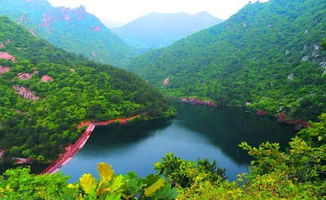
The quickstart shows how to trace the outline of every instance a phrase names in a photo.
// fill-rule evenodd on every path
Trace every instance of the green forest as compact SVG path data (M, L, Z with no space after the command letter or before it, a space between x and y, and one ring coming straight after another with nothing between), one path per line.
M112 119L119 117L127 117L137 114L147 113L147 118L154 118L168 116L174 112L170 109L168 100L157 91L135 75L106 65L97 64L57 48L39 38L35 37L22 27L17 25L4 17L0 17L0 42L3 41L4 47L0 49L1 52L7 52L16 57L17 61L0 60L0 65L10 67L10 71L0 75L0 124L0 149L6 149L6 158L19 157L27 157L39 162L47 162L55 159L68 143L73 143L82 131L76 128L79 123L90 120L98 121ZM14 90L13 86L23 87L33 92L40 100L34 101L20 97ZM18 77L18 73L27 73L31 75L30 79L22 80ZM52 77L53 81L43 83L40 78L45 75Z
M293 117L304 119L316 119L321 112L326 110L326 83L325 69L326 53L320 46L322 40L326 34L326 5L324 0L271 0L267 3L252 3L247 5L236 14L224 22L183 39L166 48L155 50L137 58L128 66L129 70L136 73L165 92L173 96L185 97L189 96L212 99L224 105L238 105L243 106L247 105L254 109L263 109L272 114L285 113ZM162 87L162 81L166 78L170 78L170 86Z
M326 199L326 16L326 0L271 0L264 2L249 3L237 13L225 21L180 40L166 48L154 49L134 59L137 52L126 45L101 24L96 17L87 13L83 7L72 10L63 8L54 8L45 0L14 0L12 4L8 4L9 0L2 0L0 6L0 163L16 166L0 174L0 200L197 200L313 200ZM230 121L234 119L238 121L220 128L240 130L235 135L243 134L242 129L249 129L250 124L237 120L255 116L258 120L252 122L257 124L281 113L287 119L301 119L307 121L308 126L301 127L288 137L292 137L285 148L279 143L265 142L255 146L244 140L237 146L251 157L247 172L238 174L234 180L228 179L227 168L222 168L219 161L200 158L195 161L185 160L172 152L167 154L155 163L149 175L142 176L133 172L117 174L113 168L114 164L101 162L97 164L98 174L85 173L74 183L62 172L51 174L34 174L32 168L13 164L14 158L29 158L36 164L50 164L81 136L85 128L76 128L83 122L90 121L97 122L134 116L143 121L171 118L177 114L173 104L175 100L186 97L216 102L217 108L201 106L217 113L223 106L248 107L241 118L225 118ZM154 134L145 131L144 135L127 135L121 143L134 151L132 142L153 140ZM164 119L164 126L144 127L159 132L171 122ZM185 141L185 147L189 154L201 150L202 145L190 150L187 145L192 141ZM218 120L226 124L220 117L212 120L201 119L207 127ZM192 121L175 123L177 128L184 124L194 121L202 116L199 111ZM196 134L196 129L189 129L195 136L195 145L201 138ZM103 63L108 63L124 67L128 64L127 71ZM256 115L252 110L268 114L264 117ZM273 121L278 126L293 126L288 124ZM170 145L160 139L156 144ZM57 20L46 18L43 12ZM278 129L272 129L274 138ZM114 143L119 141L113 134ZM136 133L132 126L126 126ZM228 139L235 141L233 135ZM260 136L253 134L252 139ZM105 149L100 144L99 150ZM214 132L209 137L215 137ZM206 140L212 146L211 140ZM80 26L85 28L82 32Z

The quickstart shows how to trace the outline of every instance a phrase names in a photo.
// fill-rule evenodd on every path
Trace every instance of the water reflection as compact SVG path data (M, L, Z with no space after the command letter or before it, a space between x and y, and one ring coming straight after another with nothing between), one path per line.
M178 118L180 119L183 126L191 130L202 134L209 139L211 143L222 149L222 151L238 163L249 163L250 158L246 152L241 150L238 146L240 143L245 141L254 146L257 146L263 142L279 142L283 150L286 148L289 140L294 134L293 127L278 124L275 120L273 120L268 117L257 117L256 114L248 111L244 111L243 109L234 107L223 107L215 109L196 107L191 107L185 105L179 109L179 114ZM193 115L195 111L196 115Z
M167 121L154 121L142 122L126 126L110 126L97 128L88 142L69 164L63 167L62 171L66 174L72 177L72 181L76 181L78 177L84 173L91 173L96 174L96 164L100 162L109 162L118 173L125 173L129 171L134 171L143 177L153 171L153 163L160 160L162 156L169 152L188 160L195 160L198 158L205 158L218 161L219 166L226 168L227 175L230 179L234 179L236 175L242 172L246 172L249 160L248 154L239 148L238 144L245 140L252 145L257 145L264 141L279 142L284 148L293 134L292 127L282 126L267 118L259 118L252 114L238 108L219 108L215 109L197 106L183 105L178 105L178 115L175 119Z

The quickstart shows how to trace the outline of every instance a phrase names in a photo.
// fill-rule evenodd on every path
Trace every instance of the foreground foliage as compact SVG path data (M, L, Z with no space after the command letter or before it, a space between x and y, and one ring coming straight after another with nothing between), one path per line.
M115 175L110 165L101 162L98 166L100 180L98 180L90 174L84 174L77 183L67 184L67 178L61 174L47 175L30 175L28 169L22 169L8 170L0 180L0 199L10 200L23 199L106 199L114 200L123 199L158 199L167 200L175 198L185 200L191 199L195 200L230 199L244 200L261 199L305 199L309 200L326 198L326 183L325 178L326 146L325 142L326 128L326 114L321 114L319 122L313 123L312 127L302 130L292 140L288 151L281 152L278 144L265 143L257 147L253 147L244 142L239 145L254 158L251 164L250 173L238 175L237 180L232 182L225 179L224 171L216 166L216 162L211 162L207 160L187 161L168 153L162 160L154 165L158 175L150 175L145 178L140 178L134 173L129 173L125 175Z
M154 167L158 174L169 178L173 185L177 186L181 188L185 188L203 181L215 182L219 180L225 180L226 178L225 174L225 170L217 167L217 162L215 161L211 162L206 159L202 160L198 160L197 162L181 160L183 159L176 157L171 153L167 153L166 157L163 157L161 162L154 163Z
M85 199L89 200L102 199L108 200L131 199L164 199L168 200L176 198L176 189L171 187L171 185L164 179L157 175L150 175L145 178L139 178L136 174L131 172L125 175L115 175L110 165L101 162L98 166L99 175L100 179L98 180L90 174L84 174L78 183L72 184L67 184L68 177L66 177L61 174L36 176L29 174L29 169L8 170L4 175L6 179L0 178L0 199L7 199L16 200L21 199L30 200L41 199L52 200L59 199L66 200L76 199L80 200Z

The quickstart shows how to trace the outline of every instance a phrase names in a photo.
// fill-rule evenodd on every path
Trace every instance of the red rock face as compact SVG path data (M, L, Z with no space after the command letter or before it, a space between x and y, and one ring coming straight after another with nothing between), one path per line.
M0 66L0 74L2 74L6 73L10 71L10 67L6 67Z
M0 158L3 157L3 156L5 152L5 150L0 150Z
M71 20L71 16L67 14L65 14L64 17L65 21L70 21Z
M95 27L94 28L93 26L92 31L97 32L101 31L101 27L97 26Z
M35 101L39 100L39 96L38 98L36 95L35 96L33 92L23 87L19 86L13 86L13 89L17 92L18 96L19 94L22 98Z
M211 103L210 101L208 105L211 107L216 107L216 103L213 101L211 101Z
M164 85L162 86L166 86L169 85L170 81L170 78L166 78L167 79L164 79L162 84Z
M24 80L28 80L32 78L32 74L26 73L19 73L18 76L19 79Z
M182 104L183 103L187 103L195 105L204 105L212 107L216 107L216 103L213 101L207 101L201 100L197 98L195 98L193 99L188 97L186 98L181 99Z
M17 22L18 22L22 23L28 20L27 16L23 15L17 18Z
M127 125L128 124L127 120L121 119L119 121L120 126L121 125Z
M285 122L286 120L286 114L285 113L281 113L277 115L277 120L280 122Z
M80 21L84 18L82 16L78 16L77 19L79 21Z
M53 81L53 78L52 77L48 75L44 75L43 77L42 75L41 82L49 82Z
M15 62L16 60L16 58L8 53L6 52L0 52L0 59L9 60Z
M49 27L51 24L53 20L51 16L47 14L43 14L42 20L42 24L41 22L40 26L45 27Z
M28 158L16 158L16 162L14 163L19 164L23 164L32 163L33 160Z
M262 116L266 115L266 112L263 110L258 110L257 113L258 116Z

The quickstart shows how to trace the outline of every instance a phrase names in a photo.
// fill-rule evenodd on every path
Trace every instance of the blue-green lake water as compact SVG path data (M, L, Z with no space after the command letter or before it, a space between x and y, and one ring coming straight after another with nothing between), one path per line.
M87 173L97 174L97 163L104 162L108 163L113 166L116 173L126 173L130 171L134 171L142 177L154 172L153 164L161 159L166 153L172 152L177 156L187 160L195 160L199 158L206 158L217 161L219 167L225 168L227 177L231 180L235 179L237 174L247 172L250 159L246 152L239 148L238 144L245 141L252 145L258 145L263 142L279 142L284 149L287 145L294 133L291 127L279 124L273 119L266 117L258 117L254 114L239 108L230 107L216 108L211 108L202 106L182 105L177 105L178 114L174 119L140 122L125 126L115 126L97 127L84 148L66 165L60 170L65 174L71 177L72 182L76 181L82 174Z

